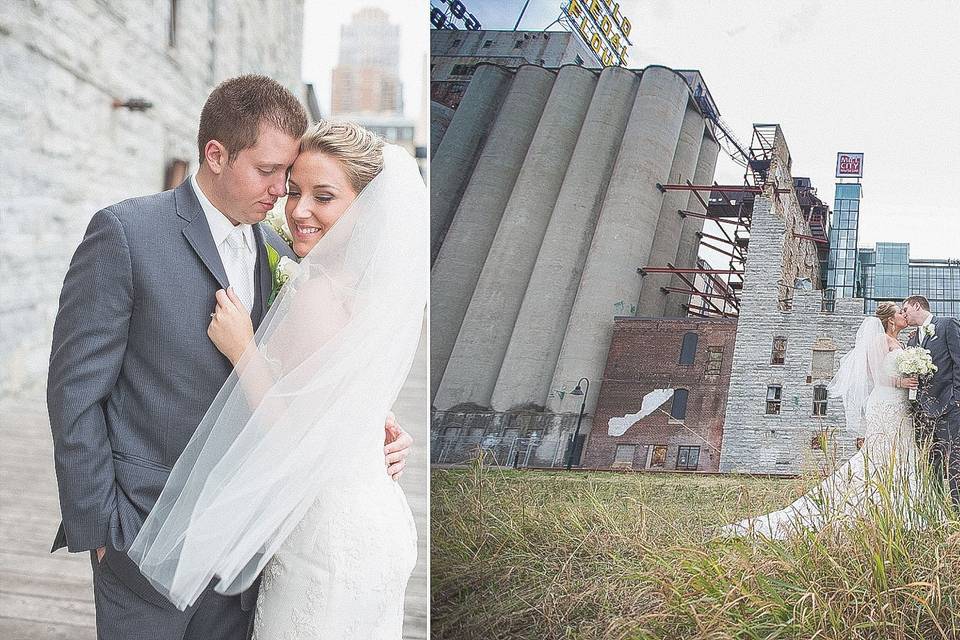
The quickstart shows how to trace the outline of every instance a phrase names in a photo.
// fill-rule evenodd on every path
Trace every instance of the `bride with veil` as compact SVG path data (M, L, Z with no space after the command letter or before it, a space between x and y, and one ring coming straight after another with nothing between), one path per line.
M842 398L848 432L862 438L863 443L859 451L813 489L783 509L721 527L721 535L783 539L806 530L819 530L830 521L864 515L872 504L892 504L909 523L918 514L911 514L910 507L919 490L916 437L907 390L917 386L916 378L901 378L897 368L897 357L903 348L896 336L908 323L902 311L895 303L885 302L878 305L875 316L866 318L857 332L855 346L842 359L838 370L829 387L830 396Z
M300 155L291 169L286 214L300 263L287 268L287 280L254 338L233 293L220 292L209 335L235 368L182 454L129 552L153 586L182 609L193 603L212 579L219 594L237 594L247 589L263 571L254 624L254 638L401 638L404 588L416 562L416 530L401 488L384 472L383 424L409 372L419 341L428 293L428 199L416 162L407 152L350 123L319 122L303 136Z

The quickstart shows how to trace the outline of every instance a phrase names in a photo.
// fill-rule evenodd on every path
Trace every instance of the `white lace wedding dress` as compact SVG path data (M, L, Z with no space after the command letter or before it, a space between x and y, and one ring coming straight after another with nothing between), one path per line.
M756 536L777 539L784 539L804 529L819 530L828 519L862 515L869 502L881 500L876 484L880 480L889 481L894 504L909 509L910 497L917 492L917 447L907 390L894 387L890 382L898 376L896 360L901 349L886 353L882 361L880 383L875 386L866 401L860 426L864 440L861 449L817 486L785 508L768 514L746 519L721 528L721 535L740 537Z
M255 615L253 639L257 640L360 639L401 639L405 587L416 562L416 531L412 515L399 485L387 477L381 462L378 470L383 480L368 480L322 493L264 569Z

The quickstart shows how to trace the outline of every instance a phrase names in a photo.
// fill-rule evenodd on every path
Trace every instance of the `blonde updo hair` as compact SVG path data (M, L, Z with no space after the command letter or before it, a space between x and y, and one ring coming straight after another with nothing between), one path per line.
M889 321L893 319L897 311L897 305L893 302L886 301L879 303L875 312L876 317L881 321L885 330L888 328Z
M339 161L357 195L379 174L383 167L383 151L384 141L377 135L353 122L321 120L308 128L301 139L300 152L316 151L329 155Z

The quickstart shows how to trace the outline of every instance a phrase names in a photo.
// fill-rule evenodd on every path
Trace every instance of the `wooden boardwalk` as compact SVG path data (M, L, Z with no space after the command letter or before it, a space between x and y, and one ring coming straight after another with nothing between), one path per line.
M0 399L0 640L92 640L96 638L90 563L87 553L69 554L63 549L54 554L48 553L60 518L52 454L52 442L42 390L19 397ZM394 410L400 423L415 437L416 444L406 471L401 481L416 520L419 536L419 559L407 591L404 637L413 640L426 639L428 614L427 574L429 530L428 525L428 459L427 358L423 339L413 369Z

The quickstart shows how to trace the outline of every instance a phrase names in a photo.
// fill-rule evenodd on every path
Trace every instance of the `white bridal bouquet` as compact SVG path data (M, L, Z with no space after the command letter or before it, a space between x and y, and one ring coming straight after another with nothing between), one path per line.
M897 367L900 374L906 377L915 376L922 377L931 375L937 371L937 367L933 364L930 351L922 347L917 346L905 349L897 356ZM910 400L916 400L917 396L917 389L910 389L909 394Z

